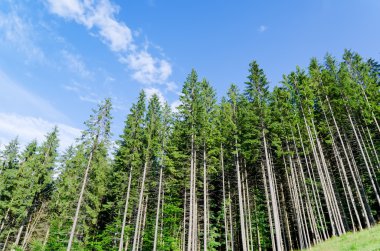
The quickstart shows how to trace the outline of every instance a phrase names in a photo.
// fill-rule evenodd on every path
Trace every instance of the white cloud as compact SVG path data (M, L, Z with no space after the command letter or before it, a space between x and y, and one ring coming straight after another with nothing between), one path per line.
M8 46L14 47L20 52L26 55L28 61L38 61L43 62L46 58L42 49L37 46L36 41L35 33L32 25L24 20L18 15L16 11L12 10L7 13L0 12L0 41L4 43Z
M58 1L48 0L52 12L64 17L67 18L75 19L79 17L84 14L84 10L81 2L80 2L76 0L70 0Z
M68 69L72 72L77 74L83 78L87 79L92 78L92 74L93 75L87 68L86 64L85 64L80 56L71 53L66 50L62 50L61 52L62 56L66 62L66 65Z
M129 55L125 58L121 59L121 61L126 63L134 72L132 75L133 78L139 82L146 84L161 83L165 82L172 72L171 65L165 60L155 58L150 54L146 51L142 51L138 53L133 53Z
M15 114L7 113L0 113L0 140L2 144L7 144L11 140L18 136L21 144L25 145L29 143L35 139L41 143L45 139L45 135L52 130L54 126L58 126L59 130L60 148L61 151L65 149L70 145L74 143L76 138L80 136L81 131L79 129L69 126L65 124L58 123L54 123L40 118L28 116L23 116Z
M170 64L167 60L155 57L149 52L145 43L139 46L133 41L133 35L131 30L127 25L122 22L117 20L115 16L119 12L119 7L108 0L99 0L95 1L83 0L46 0L49 8L51 12L70 21L74 21L79 24L84 25L92 33L94 29L98 32L97 34L104 43L108 45L111 50L117 53L120 62L127 65L132 72L132 78L141 83L148 84L161 84L167 81L172 72L172 68Z
M144 88L144 91L146 95L148 100L155 94L157 95L161 104L163 104L167 101L166 100L163 95L161 91L155 88Z
M119 7L106 0L97 1L77 0L47 0L51 12L60 16L68 20L73 20L78 23L84 25L87 29L92 30L93 28L97 29L102 41L108 45L112 51L118 52L125 51L131 47L133 47L131 30L123 23L116 20L114 16L118 11Z
M264 25L261 25L258 29L259 32L262 33L266 31L267 31L268 27Z
M174 112L178 112L178 108L181 104L181 101L179 100L175 100L177 101L172 102L170 106L173 113Z
M172 82L169 82L165 83L166 88L165 91L174 92L176 92L178 88L178 85L176 83Z

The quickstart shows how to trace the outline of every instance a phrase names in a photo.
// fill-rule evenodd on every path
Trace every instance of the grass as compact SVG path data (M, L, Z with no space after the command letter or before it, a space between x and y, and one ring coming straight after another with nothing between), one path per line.
M366 229L362 231L358 232L350 232L338 237L333 237L324 242L317 245L308 250L315 251L327 251L352 250L369 251L380 250L380 224L379 224L369 229Z

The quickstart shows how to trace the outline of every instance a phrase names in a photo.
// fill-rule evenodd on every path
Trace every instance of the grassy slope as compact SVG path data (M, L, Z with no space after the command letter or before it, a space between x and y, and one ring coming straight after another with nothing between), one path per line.
M321 243L310 249L312 251L327 251L350 250L354 250L367 251L380 250L380 223L372 228L364 230L360 232L353 233L353 232L348 233L339 237L334 237L322 243Z

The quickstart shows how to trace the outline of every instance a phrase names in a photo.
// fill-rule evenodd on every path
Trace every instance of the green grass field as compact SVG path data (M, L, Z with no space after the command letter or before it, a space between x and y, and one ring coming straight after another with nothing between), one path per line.
M354 250L367 251L380 250L380 223L372 228L364 230L360 232L350 232L346 234L339 237L334 237L309 249L309 250L314 251L327 251L350 250Z

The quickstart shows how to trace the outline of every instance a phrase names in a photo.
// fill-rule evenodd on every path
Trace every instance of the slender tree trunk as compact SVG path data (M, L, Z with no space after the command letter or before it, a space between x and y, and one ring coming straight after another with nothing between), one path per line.
M145 184L146 174L148 166L149 158L148 156L147 156L145 161L143 173L139 198L139 202L137 215L136 222L134 237L132 250L134 251L139 249L138 248L139 236L141 227L140 223L141 219L140 219L143 212L144 207L143 207Z
M288 178L288 183L290 182L289 188L292 189L293 193L294 208L295 208L297 215L297 221L299 237L300 245L301 248L305 248L309 246L310 244L308 229L306 225L306 218L304 209L303 211L303 206L304 202L303 201L302 194L298 180L296 169L291 156L288 153L288 159L290 167L290 172L291 178ZM287 146L287 149L289 153L289 146ZM286 167L286 163L284 159L284 161Z
M281 227L278 208L276 195L275 191L274 182L275 177L273 176L273 172L272 167L270 163L269 154L268 152L266 139L264 130L263 128L262 132L264 144L264 150L266 158L266 162L268 175L269 186L272 204L273 215L275 228L276 238L276 246L278 251L283 250L282 242Z
M304 169L299 154L295 140L293 130L291 130L291 133L295 151L297 161L294 164L294 166L299 166L299 171L295 174L299 173L302 186L302 187L305 192L306 197L306 201L305 205L311 228L314 234L314 239L313 243L321 241L320 240L320 235L317 226L316 217L314 214L310 197L310 193L308 187L306 183L306 179L304 173ZM290 152L288 141L286 139L287 151ZM301 185L299 184L298 184L300 188L301 191ZM303 201L301 205L305 204L303 203Z
M253 209L255 213L256 228L257 240L258 250L261 251L262 249L261 245L261 241L260 228L258 223L257 212L256 201L255 197L253 199Z
M159 220L160 210L161 197L162 187L162 181L163 169L161 165L160 167L159 184L158 198L157 203L156 217L155 228L154 240L153 251L156 251L157 247L157 243L158 229Z
M122 251L124 246L123 244L125 228L127 215L129 203L130 192L132 176L132 172L133 168L131 167L129 174L128 183L127 192L124 209L122 225L121 233L120 238L119 247L119 251Z
M336 224L338 233L338 235L345 233L345 229L342 216L344 214L340 211L338 203L337 196L334 190L330 174L329 173L328 168L321 144L317 134L315 125L313 119L311 119L312 126L316 141L316 145L320 156L321 162L322 171L323 173L324 171L326 180L327 188L328 189L330 193L329 194L331 202L331 206L333 214L336 220Z
M223 209L224 227L224 233L226 249L228 251L229 249L228 232L229 234L228 227L227 217L226 210L226 199L225 182L224 163L223 146L221 143L220 152L220 157L222 173L222 180L223 198Z
M143 212L143 214L141 228L140 234L138 239L137 250L143 250L143 245L145 229L147 215L148 201L148 194L145 199L145 202L143 206L144 207Z
M160 232L160 234L161 246L164 247L163 229L164 217L164 212L165 196L165 190L166 189L162 188L163 191L162 192L161 215Z
M25 231L24 238L23 237L22 247L25 247L26 246L26 242L28 238L29 233L31 225L32 225L32 215L30 215L28 222L27 227Z
M287 236L286 234L288 241L289 245L289 249L292 250L293 250L293 243L292 239L291 234L289 223L289 220L287 212L286 205L285 197L283 189L283 185L281 183L281 194L284 207L284 213L286 230Z
M245 181L246 191L247 205L248 223L248 227L247 229L249 233L250 250L252 250L254 249L253 244L253 238L252 227L251 210L249 194L249 188L248 181L247 170L246 166L244 166L245 174Z
M78 222L79 214L83 198L84 193L86 186L89 173L91 165L91 163L93 155L93 151L95 150L95 146L94 146L90 153L90 154L85 172L84 178L83 180L79 198L76 209L75 215L73 220L73 224L71 229L70 236L67 248L67 251L71 251L71 249L74 238L77 222ZM97 142L97 137L96 140Z
M369 164L365 155L361 141L359 137L355 126L352 119L349 111L347 107L346 108L348 115L349 120L352 128L358 145L362 156L365 163L366 168L368 172L369 176L374 192L374 194L376 198L378 204L380 205L380 196L375 183L375 180L370 169Z
M203 242L204 247L204 251L207 251L208 245L208 209L207 211L208 207L207 198L208 198L207 193L207 173L206 154L206 146L204 141L203 146L203 201L204 199L203 204L204 210L203 214L204 220L204 227L203 231L204 237L203 235L204 240L204 244Z
M237 139L235 139L235 152L236 150L235 158L235 162L237 178L238 188L239 209L240 226L241 230L242 244L242 249L243 251L247 251L248 250L246 238L245 219L244 208L243 201L242 184L240 172L239 160L239 156L237 146Z
M230 227L230 231L231 237L230 235L231 243L231 250L234 251L235 249L234 239L234 235L233 230L234 230L233 226L232 213L232 205L231 194L230 181L228 181L228 191L229 207L229 217Z
M261 163L261 169L263 177L264 188L266 200L267 207L269 220L269 224L271 237L272 249L275 251L276 251L276 247L274 233L272 217L272 212L270 200L268 190L266 174L264 165L265 164Z
M50 225L49 225L44 238L43 245L43 250L45 250L46 245L48 241L50 232Z
M336 121L335 116L330 103L329 98L325 96L329 109L331 115L334 123L335 128L338 134L338 137L340 141L350 172L353 179L354 184L356 192L357 192L360 205L361 205L362 213L366 223L366 226L369 227L371 226L370 218L372 217L370 210L366 209L367 207L368 209L368 203L366 199L365 194L361 193L362 189L360 188L359 188L357 180L361 183L361 179L360 176L356 176L356 175L353 170L353 165L355 165L356 166L354 157L353 159L352 157L352 162L351 162L348 151L346 148L345 143L342 138L341 133Z
M183 213L183 226L182 243L182 251L185 251L186 249L186 219L187 203L187 197L186 186L185 188L184 200Z
M128 249L129 244L130 240L129 236L128 235L125 243L124 250L125 251L129 250Z
M242 184L242 188L243 204L245 219L244 218L245 223L245 227L246 231L245 236L246 241L247 249L250 250L250 243L248 235L248 218L247 213L248 215L247 204L246 191L245 180L245 176L243 170L242 170L241 174ZM243 168L244 170L244 167Z
M30 225L28 232L25 233L24 239L21 247L25 249L29 243L37 225L39 222L42 216L43 210L46 208L47 204L48 203L44 202L43 203L39 209L35 214L35 217ZM31 215L30 218L31 220L33 215ZM18 241L17 244L18 246Z
M378 156L377 151L372 138L371 133L368 127L369 126L366 126L366 130L368 134L368 135L371 145L373 153L376 159L377 165L377 169L379 169L380 167L380 161Z
M8 242L11 231L9 231L5 240L4 245L2 249L2 251L5 251L8 244Z
M194 242L193 239L194 233L193 235L194 211L193 213L194 205L194 185L193 187L194 179L194 134L192 134L191 137L191 146L190 175L190 192L189 197L190 195L189 204L189 220L188 241L188 245L187 249L188 251L192 251Z
M9 214L10 208L8 208L6 212L4 217L2 218L1 223L0 230L0 234L1 234L4 228L6 220L7 220ZM10 205L13 201L13 198L10 203Z

